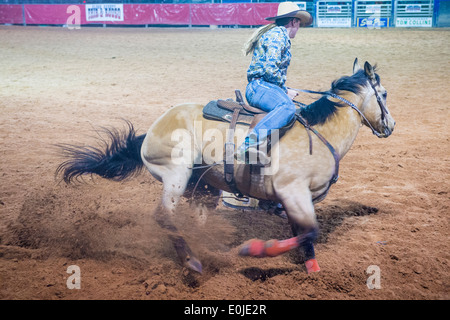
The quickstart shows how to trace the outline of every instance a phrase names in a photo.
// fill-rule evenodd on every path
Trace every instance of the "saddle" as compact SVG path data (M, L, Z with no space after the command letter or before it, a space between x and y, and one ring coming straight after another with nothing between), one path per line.
M239 197L243 197L242 193L238 190L234 177L234 156L235 152L234 133L237 124L248 125L250 130L268 113L260 109L250 106L245 103L239 90L235 90L236 98L236 102L230 99L224 100L214 100L208 103L203 109L203 115L206 119L229 122L230 126L228 131L225 145L224 166L224 170L225 180L235 195ZM310 126L307 122L301 115L300 108L298 108L292 121L282 128L279 129L279 135L280 137L293 126L296 121L303 125L308 134L309 140L309 152L312 156L312 143L311 132L315 134L319 140L325 144L333 156L335 161L335 168L334 173L326 190L320 195L313 200L313 202L320 201L326 196L331 185L337 182L339 175L339 166L340 156L333 147L317 130ZM270 144L270 137L267 140L267 152L269 152ZM305 104L293 101L301 107L305 107ZM260 166L256 165L256 172L258 172ZM252 173L254 164L250 164Z
M203 115L206 119L226 122L233 123L233 116L235 111L239 111L237 115L236 124L240 124L249 126L251 130L255 125L268 113L260 109L252 107L246 104L242 101L238 102L231 99L225 100L214 100L209 102L203 109ZM240 92L235 94L240 95ZM236 99L239 101L239 98ZM239 92L238 90L235 91Z
M236 101L231 99L223 100L214 100L209 102L203 109L203 117L206 119L226 122L230 123L229 130L228 130L225 144L224 167L224 172L225 180L233 192L238 195L241 194L237 188L234 178L234 159L236 147L234 143L234 133L237 124L240 124L249 126L249 130L253 129L260 120L262 120L267 113L261 109L250 106L244 102L241 92L235 89ZM280 129L280 136L293 126L295 119L294 119L287 125ZM267 140L267 153L270 149L270 137ZM260 164L250 164L253 165L264 166Z
M249 105L245 103L239 90L236 90L236 101L231 99L223 100L213 100L203 107L203 116L205 119L225 122L232 124L235 111L240 111L237 115L236 124L240 124L249 126L249 129L253 129L259 121L263 119L268 113L260 109ZM279 129L281 134L287 130L290 129L295 121L295 118L294 120L282 128ZM299 109L297 111L298 114Z

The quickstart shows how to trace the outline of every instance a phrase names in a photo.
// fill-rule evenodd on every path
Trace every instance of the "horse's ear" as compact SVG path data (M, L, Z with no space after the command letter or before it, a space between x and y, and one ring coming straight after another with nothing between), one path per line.
M357 71L361 70L361 66L359 64L358 58L355 58L353 65L353 73L354 75Z
M374 81L376 80L375 75L374 69L370 63L366 61L364 65L364 69L365 73L370 80Z

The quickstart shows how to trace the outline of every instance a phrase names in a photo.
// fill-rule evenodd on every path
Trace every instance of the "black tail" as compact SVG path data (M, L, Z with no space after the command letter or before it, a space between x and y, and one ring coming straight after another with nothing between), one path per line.
M67 160L58 166L56 171L56 175L62 174L63 180L67 183L77 180L83 175L88 174L95 174L107 179L118 181L133 177L139 173L143 167L140 151L145 135L136 136L135 130L133 126L130 122L126 121L127 127L122 131L115 129L102 128L102 132L106 133L107 139L100 139L100 148L89 146L78 146L66 144L61 144L57 145L62 151Z

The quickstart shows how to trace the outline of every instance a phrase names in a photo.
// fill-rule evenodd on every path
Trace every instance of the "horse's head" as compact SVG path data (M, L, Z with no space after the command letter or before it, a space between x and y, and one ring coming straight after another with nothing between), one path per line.
M363 121L364 124L375 129L375 134L381 138L387 138L394 131L395 122L388 109L387 104L387 92L380 82L380 77L375 73L375 69L369 62L365 62L363 70L358 63L358 59L355 59L353 70L354 74L363 71L366 76L368 81L366 95L362 105L361 110L369 124Z

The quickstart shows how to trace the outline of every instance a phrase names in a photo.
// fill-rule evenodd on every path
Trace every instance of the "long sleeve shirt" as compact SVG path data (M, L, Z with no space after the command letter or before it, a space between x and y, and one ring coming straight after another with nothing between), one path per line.
M287 91L285 84L286 80L287 70L292 56L290 51L291 47L291 42L286 28L282 26L277 26L264 33L259 40L254 50L252 60L247 72L247 78L249 82L256 78L261 78L266 81L279 86L285 91Z

